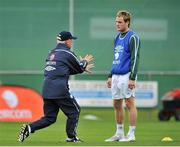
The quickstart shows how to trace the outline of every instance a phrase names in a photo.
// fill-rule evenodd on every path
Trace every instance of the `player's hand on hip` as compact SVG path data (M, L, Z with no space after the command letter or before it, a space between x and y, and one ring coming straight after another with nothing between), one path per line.
M135 87L135 81L133 80L129 80L128 83L128 88L130 89L134 89Z
M108 78L107 82L106 83L108 88L111 88L112 82L112 78Z

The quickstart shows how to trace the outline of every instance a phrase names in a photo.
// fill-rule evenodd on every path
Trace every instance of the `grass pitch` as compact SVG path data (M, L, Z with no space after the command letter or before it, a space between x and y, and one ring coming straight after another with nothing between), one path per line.
M138 110L138 119L136 131L136 142L114 142L108 143L104 141L106 139L110 137L114 134L116 127L114 117L114 112L112 108L82 108L78 128L78 137L85 141L82 143L65 143L66 136L65 129L66 117L61 112L59 115L56 123L47 128L40 130L35 133L30 135L23 143L17 142L17 136L21 127L22 123L10 123L0 122L0 146L180 146L180 122L175 121L173 118L169 121L165 122L160 122L157 117L157 110L141 110L143 109ZM165 137L170 137L174 140L171 142L162 142L161 139ZM94 119L90 120L83 117L89 115L97 116L98 120ZM128 119L126 116L125 127L126 134L128 130Z

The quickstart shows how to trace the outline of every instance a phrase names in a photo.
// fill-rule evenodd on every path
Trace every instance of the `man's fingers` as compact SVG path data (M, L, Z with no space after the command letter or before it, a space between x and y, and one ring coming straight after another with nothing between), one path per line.
M92 71L90 70L86 70L87 73L92 73Z
M91 54L89 57L89 62L94 60L94 58Z
M88 64L86 67L85 71L89 73L93 72L91 70L94 66L94 64Z
M94 64L88 64L90 69L95 67Z
M135 85L134 84L130 84L129 87L130 89L134 89L135 87Z
M83 60L82 56L79 56L80 60Z
M91 55L87 54L83 59L87 61L88 62L92 61L94 59L93 55L89 54Z
M90 69L94 68L94 64L88 64L86 68L88 69L86 70L92 70Z

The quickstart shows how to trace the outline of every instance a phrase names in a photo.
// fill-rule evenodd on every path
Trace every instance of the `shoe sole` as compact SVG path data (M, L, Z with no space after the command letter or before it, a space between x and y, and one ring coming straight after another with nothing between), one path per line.
M20 132L18 136L18 140L19 142L23 142L29 135L27 137L24 135L23 135L25 132L25 130L27 126L28 125L24 124L23 125L21 128Z
M134 140L119 140L119 142L135 142L137 140L132 139Z
M114 142L119 141L119 139L117 140L105 140L105 142Z

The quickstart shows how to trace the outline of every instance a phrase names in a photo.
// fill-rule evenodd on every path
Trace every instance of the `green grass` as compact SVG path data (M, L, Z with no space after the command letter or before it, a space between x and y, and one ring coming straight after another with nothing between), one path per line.
M167 122L160 122L157 117L157 110L139 110L138 116L138 120L136 132L136 142L116 142L108 143L103 141L110 137L114 134L116 128L114 118L114 113L112 108L98 108L94 109L86 108L82 108L78 128L78 137L86 142L80 143L66 143L65 141L66 137L65 128L66 119L64 114L60 113L58 117L57 122L49 127L38 131L30 136L25 142L21 143L17 141L17 136L20 129L22 123L10 123L0 122L0 145L9 146L68 146L141 146L176 146L180 145L180 122L175 121L173 118ZM83 117L87 114L91 114L96 116L100 119L96 120L85 120ZM161 142L161 139L167 136L171 137L175 141L171 142ZM126 133L128 129L128 121L126 117L125 126Z

